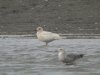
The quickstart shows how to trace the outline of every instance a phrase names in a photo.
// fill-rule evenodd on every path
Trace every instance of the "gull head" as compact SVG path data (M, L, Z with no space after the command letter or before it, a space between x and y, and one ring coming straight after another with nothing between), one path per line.
M59 48L58 51L58 59L63 62L65 61L65 52L63 48Z
M61 52L65 52L63 48L59 48L58 51Z
M36 31L37 29L37 32L39 32L43 31L43 28L41 27L37 27Z

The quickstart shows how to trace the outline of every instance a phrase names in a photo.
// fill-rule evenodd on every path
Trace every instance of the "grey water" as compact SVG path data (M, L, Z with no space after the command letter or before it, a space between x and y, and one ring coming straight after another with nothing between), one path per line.
M48 46L44 46L44 43L39 41L40 40L35 39L31 37L12 37L14 38L11 37L7 38L0 38L0 75L100 75L100 39L63 39L54 41L50 43L49 44ZM67 53L84 53L85 55L83 59L77 61L75 65L66 65L59 61L57 55L58 51L56 50L59 48L64 48Z

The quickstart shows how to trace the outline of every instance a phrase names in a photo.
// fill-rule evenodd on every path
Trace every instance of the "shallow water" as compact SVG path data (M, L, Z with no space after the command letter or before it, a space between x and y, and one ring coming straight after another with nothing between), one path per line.
M21 37L17 38L13 37L15 38L0 38L0 75L81 75L100 75L100 39L67 39L57 40L53 42L49 43L49 46L44 46L44 43L30 37ZM66 49L66 52L71 53L71 52L76 53L84 53L85 55L86 56L82 59L77 61L75 65L66 65L59 61L57 57L57 50L58 48L62 48Z

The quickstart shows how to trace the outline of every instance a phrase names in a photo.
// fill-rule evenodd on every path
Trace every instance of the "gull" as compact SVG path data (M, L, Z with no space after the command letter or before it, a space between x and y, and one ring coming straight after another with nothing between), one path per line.
M70 54L66 54L63 48L60 48L58 51L58 59L62 62L66 64L72 64L78 59L82 58L84 55L85 54L76 54L72 53Z
M62 38L64 37L62 37L58 34L47 31L44 31L42 27L37 27L36 31L37 30L36 36L37 34L37 38L41 41L46 43L47 46L49 44L47 43L54 41L54 40L58 40Z

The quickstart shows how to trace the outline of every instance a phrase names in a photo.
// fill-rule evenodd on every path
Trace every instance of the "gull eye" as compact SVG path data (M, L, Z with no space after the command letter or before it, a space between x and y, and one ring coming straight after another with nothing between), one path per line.
M41 30L41 28L38 29Z

